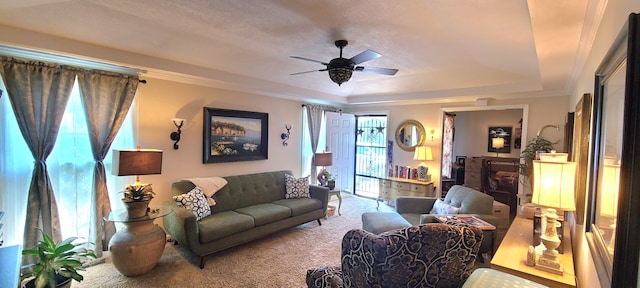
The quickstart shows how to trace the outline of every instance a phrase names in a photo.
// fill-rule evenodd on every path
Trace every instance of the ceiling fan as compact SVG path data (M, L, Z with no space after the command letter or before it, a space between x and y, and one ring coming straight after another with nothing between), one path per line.
M355 66L361 63L381 57L382 55L374 51L368 49L349 59L343 58L342 53L343 48L347 46L348 42L347 40L338 40L334 43L340 50L340 57L330 60L329 63L312 59L296 56L289 56L292 58L319 63L326 66L324 69L301 72L290 74L292 75L296 75L320 71L327 71L331 80L339 85L350 80L353 71L363 72L387 75L394 76L398 71L398 69L382 68Z

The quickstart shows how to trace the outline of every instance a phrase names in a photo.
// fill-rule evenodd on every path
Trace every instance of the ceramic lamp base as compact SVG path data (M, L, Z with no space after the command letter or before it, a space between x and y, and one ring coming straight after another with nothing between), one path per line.
M426 179L428 179L427 175L428 171L428 167L426 166L417 166L418 176L418 180L421 181L429 181Z

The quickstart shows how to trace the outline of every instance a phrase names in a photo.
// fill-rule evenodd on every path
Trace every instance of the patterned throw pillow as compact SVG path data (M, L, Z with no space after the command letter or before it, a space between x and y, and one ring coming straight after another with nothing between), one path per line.
M433 206L433 208L430 213L433 214L459 214L461 210L461 208L455 207L445 203L441 199L437 199Z
M196 187L187 193L172 197L178 206L186 209L191 211L195 215L197 220L199 220L211 214L211 210L206 198L200 187Z
M286 190L285 199L302 198L311 198L309 190L309 176L301 178L296 178L290 175L285 174L285 180Z

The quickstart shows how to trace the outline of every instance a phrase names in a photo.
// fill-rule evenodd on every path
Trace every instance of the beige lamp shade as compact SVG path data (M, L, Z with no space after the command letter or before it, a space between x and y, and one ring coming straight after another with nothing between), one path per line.
M574 195L576 163L572 162L566 162L566 157L552 157L553 161L533 160L534 177L532 203L551 208L567 211L573 211L576 209ZM558 154L567 154L565 153L555 153Z
M492 148L497 149L505 148L504 147L505 143L505 139L500 137L495 137L497 138L492 138Z
M162 150L152 149L132 149L120 150L114 149L113 153L112 174L119 176L161 174L162 168Z
M600 214L610 216L617 216L618 195L619 191L620 171L620 165L611 165L605 164L603 166L602 183L600 196L601 198L599 202L600 204Z
M318 166L331 166L332 164L332 152L323 152L319 153L316 153L315 156L315 165Z
M425 161L426 160L428 161L433 160L432 151L432 150L430 146L419 146L415 148L415 150L413 160Z

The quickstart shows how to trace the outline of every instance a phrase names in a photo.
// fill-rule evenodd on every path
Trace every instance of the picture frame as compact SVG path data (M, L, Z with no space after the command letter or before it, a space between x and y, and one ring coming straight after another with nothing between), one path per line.
M456 156L456 164L457 164L459 168L465 168L465 166L466 156Z
M512 127L502 126L492 126L488 128L488 152L501 153L510 153L511 147ZM504 143L502 148L497 148L493 147L493 138L504 138Z
M574 114L574 133L572 138L578 143L573 144L573 149L571 153L572 161L576 163L576 185L575 189L576 211L576 224L584 224L585 199L587 190L587 175L589 154L590 134L591 128L592 102L593 96L589 93L585 93L577 103Z
M204 106L203 117L203 164L214 163L245 161L265 160L268 159L268 113L213 108Z
M636 232L640 224L640 202L637 193L640 181L640 136L636 129L640 124L640 82L637 77L640 73L640 30L640 14L631 13L628 20L602 61L595 74L595 90L593 100L591 136L588 170L588 193L587 216L585 220L586 236L602 284L612 287L633 287L637 285L640 251L640 233Z

